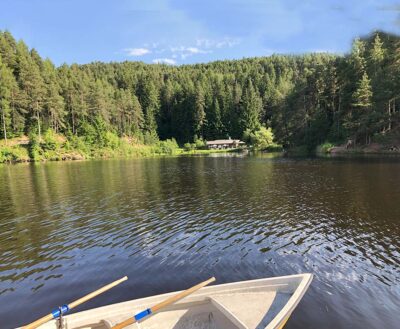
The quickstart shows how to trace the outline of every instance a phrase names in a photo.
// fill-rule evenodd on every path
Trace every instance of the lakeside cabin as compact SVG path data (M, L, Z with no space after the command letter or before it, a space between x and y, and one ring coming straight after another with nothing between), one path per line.
M206 144L207 148L212 149L224 149L237 148L245 144L244 142L237 139L232 139L228 138L230 139L219 140L207 141Z

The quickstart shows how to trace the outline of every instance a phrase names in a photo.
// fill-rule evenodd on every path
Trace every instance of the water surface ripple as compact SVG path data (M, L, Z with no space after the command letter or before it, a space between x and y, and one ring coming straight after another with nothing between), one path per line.
M306 272L315 273L313 284L285 328L398 328L400 300L400 201L400 162L395 159L378 160L374 159L353 160L309 159L294 160L259 156L255 157L197 157L99 161L7 166L0 167L0 328L12 328L41 316L56 306L73 300L123 275L129 275L129 281L82 306L78 310L185 288L212 275L216 276L219 283Z

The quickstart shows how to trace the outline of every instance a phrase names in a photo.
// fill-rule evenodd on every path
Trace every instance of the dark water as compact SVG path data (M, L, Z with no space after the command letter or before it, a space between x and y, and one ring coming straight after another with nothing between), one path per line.
M316 274L311 287L285 328L400 328L400 161L395 159L334 160L324 159L293 160L262 157L192 157L55 163L32 165L0 166L0 328L10 328L21 325L49 312L53 307L70 301L124 275L129 275L129 281L82 306L77 310L186 288L213 275L220 283L305 272Z

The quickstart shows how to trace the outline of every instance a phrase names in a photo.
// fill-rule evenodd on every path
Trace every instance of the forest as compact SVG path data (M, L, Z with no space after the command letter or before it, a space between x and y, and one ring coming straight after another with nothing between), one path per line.
M301 55L274 55L265 57L218 61L209 63L177 66L138 62L74 64L56 67L49 58L43 59L35 49L29 49L23 41L17 41L9 31L0 32L0 138L6 141L24 135L30 137L30 144L39 147L45 135L50 141L53 136L64 136L70 148L89 147L107 147L118 143L118 139L124 138L139 144L152 145L163 140L176 140L178 144L223 138L247 138L263 129L271 128L276 142L287 148L302 146L311 151L318 145L326 142L339 144L351 139L358 145L384 141L393 136L398 136L400 104L400 37L377 31L365 37L355 39L348 54L313 53Z

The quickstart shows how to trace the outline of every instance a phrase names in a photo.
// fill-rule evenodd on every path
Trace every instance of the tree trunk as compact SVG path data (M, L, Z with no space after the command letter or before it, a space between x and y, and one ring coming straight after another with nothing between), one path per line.
M41 141L41 130L40 119L39 106L38 102L36 102L37 118L38 129L38 133L39 141Z
M3 128L5 143L6 146L7 144L7 133L6 129L5 116L4 109L2 109L2 114Z

